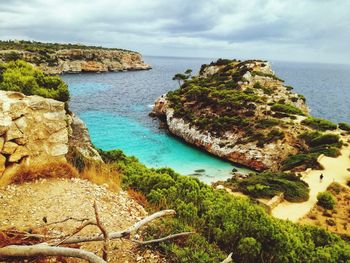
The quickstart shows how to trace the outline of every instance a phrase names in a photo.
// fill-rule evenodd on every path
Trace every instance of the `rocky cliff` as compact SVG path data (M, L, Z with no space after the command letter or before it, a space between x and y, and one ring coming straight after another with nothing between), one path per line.
M12 174L22 163L31 164L50 161L66 161L66 157L73 152L78 153L85 158L97 161L103 161L98 153L92 146L87 130L82 122L75 116L66 112L64 103L58 101L37 96L26 96L18 92L4 91L0 91L0 179Z
M259 171L268 169L273 170L279 170L284 159L291 155L297 154L305 150L306 145L298 136L309 129L299 123L308 116L308 109L302 96L292 92L292 87L285 86L282 80L276 77L268 62L256 60L252 61L220 60L209 65L203 65L198 76L183 75L179 78L185 81L179 89L161 96L156 102L153 109L153 114L163 119L166 123L170 132L190 143L218 156L233 162L244 165Z
M142 55L136 52L118 49L111 49L99 47L92 47L80 45L71 45L49 44L41 43L37 42L24 45L19 43L9 42L0 42L0 61L8 62L9 60L21 59L37 66L48 74L76 73L83 72L106 72L132 70L147 70L152 67L142 60Z

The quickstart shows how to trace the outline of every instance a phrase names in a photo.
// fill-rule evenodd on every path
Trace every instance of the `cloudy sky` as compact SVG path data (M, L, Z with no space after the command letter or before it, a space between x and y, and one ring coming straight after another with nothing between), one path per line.
M350 0L199 0L95 0L0 0L0 39L24 39L54 42L71 42L125 48L139 51L145 55L200 57L250 58L256 58L276 60L343 63L350 63Z

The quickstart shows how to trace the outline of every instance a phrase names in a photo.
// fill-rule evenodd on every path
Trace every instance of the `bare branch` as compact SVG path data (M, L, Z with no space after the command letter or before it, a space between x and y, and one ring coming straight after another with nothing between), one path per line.
M158 218L170 215L173 215L177 213L173 210L163 210L146 217L140 221L136 223L130 227L124 230L116 232L113 232L109 234L109 239L111 240L119 238L122 238L129 237L132 232L134 232L138 231L141 227ZM72 238L74 237L68 238L59 244L71 244L87 242L98 241L103 241L104 239L102 234L95 234L97 235L89 236L83 236Z
M233 261L232 256L233 253L231 252L226 259L221 262L222 263L228 263Z
M65 241L70 239L71 238L75 235L82 231L84 228L90 225L96 225L96 222L92 220L90 220L86 222L82 224L82 225L75 229L75 231L71 234L67 236L62 240L55 244L57 246L61 244L65 244Z
M41 227L46 227L50 225L58 224L63 223L70 220L79 222L83 222L89 220L88 218L83 218L81 219L72 217L68 217L64 219L59 221L56 221L42 225Z
M5 257L23 257L46 256L56 256L71 257L78 258L86 260L91 263L106 263L105 261L94 254L94 253L78 249L62 247L52 247L44 243L40 244L25 246L21 246L13 245L1 248L0 249L0 256Z
M131 241L136 243L140 245L144 245L149 244L162 242L167 240L174 239L180 237L187 236L191 234L194 234L194 232L182 232L184 233L180 233L167 236L162 238L156 239L151 240L143 241L132 239Z
M101 230L102 233L104 238L103 247L102 252L103 250L103 258L106 262L108 261L109 243L109 235L105 227L100 218L97 205L96 200L95 200L93 205L95 213L96 223L97 227Z

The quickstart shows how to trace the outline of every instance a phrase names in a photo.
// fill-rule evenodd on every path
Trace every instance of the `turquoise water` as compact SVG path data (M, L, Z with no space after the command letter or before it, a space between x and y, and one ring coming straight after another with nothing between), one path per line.
M152 105L157 97L169 91L178 88L177 82L172 81L172 76L189 68L196 72L203 63L210 63L211 59L175 58L147 57L145 61L153 66L152 70L146 71L94 74L85 74L63 75L64 80L68 83L72 96L70 104L71 109L81 117L87 125L93 142L96 146L105 150L116 149L122 149L126 154L135 156L142 162L150 167L169 167L185 175L197 173L200 179L206 182L210 182L230 177L233 165L190 146L168 134L165 130L159 128L159 121L148 116ZM348 106L350 99L350 67L342 65L312 64L298 63L273 62L273 68L279 76L286 80L286 84L295 86L295 91L305 95L314 115L336 121L350 121L350 110ZM236 167L243 172L248 170ZM200 173L195 170L206 170Z
M169 136L163 132L155 132L136 121L130 118L97 111L89 111L81 114L80 116L87 124L94 144L106 150L120 148L128 155L133 155L139 158L140 161L150 167L170 167L183 174L195 174L202 180L207 182L227 178L233 167L230 163L221 160L190 146L171 136ZM204 172L194 172L198 169L204 169Z
M64 80L68 83L72 97L70 104L71 109L80 116L87 125L93 142L96 146L104 150L121 149L128 155L132 155L138 158L141 162L150 167L170 167L182 174L195 176L206 182L210 182L230 178L233 167L243 172L250 171L244 168L233 166L232 164L193 147L170 135L163 129L159 129L159 121L148 116L152 106L157 97L166 92L177 87L177 83L171 80L175 73L185 71L188 67L198 71L201 64L208 63L208 59L182 59L150 58L147 62L152 64L153 68L151 71L125 72L115 73L63 75Z

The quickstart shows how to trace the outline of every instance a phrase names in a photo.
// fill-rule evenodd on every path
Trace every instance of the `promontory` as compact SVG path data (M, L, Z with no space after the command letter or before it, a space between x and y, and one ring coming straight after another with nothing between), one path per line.
M337 125L329 121L313 117L309 113L304 96L293 92L293 88L284 84L284 81L277 77L267 61L257 60L250 60L244 61L220 59L208 65L202 65L198 76L192 76L190 69L183 74L176 74L173 80L178 80L180 88L161 96L156 102L152 113L162 119L167 125L170 132L191 144L232 162L247 166L257 171L270 170L274 171L283 170L303 171L307 168L319 168L318 156L322 154L333 157L339 156L342 145L342 133L346 133L350 126L346 124Z
M0 61L5 62L13 61L19 59L26 61L40 68L44 73L49 74L75 73L86 72L110 72L134 70L147 70L152 67L144 62L140 53L133 51L115 48L109 48L93 46L88 46L80 44L71 44L45 43L33 41L22 41L0 41Z

